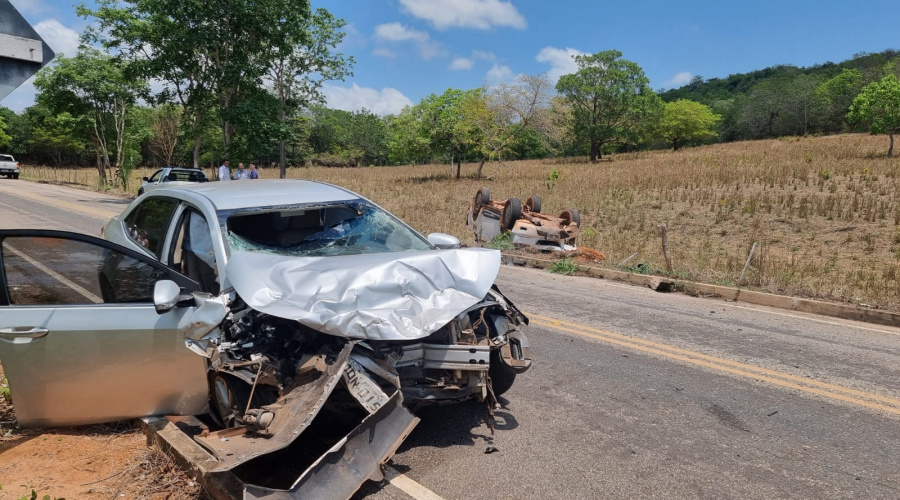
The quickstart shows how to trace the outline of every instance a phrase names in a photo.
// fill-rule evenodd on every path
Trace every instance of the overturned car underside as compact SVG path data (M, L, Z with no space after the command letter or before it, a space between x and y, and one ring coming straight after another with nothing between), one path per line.
M221 429L194 436L219 462L213 473L229 471L243 482L244 498L349 498L365 480L382 480L382 468L419 421L407 408L474 399L493 407L498 396L510 388L516 375L529 369L532 357L526 338L518 328L528 320L492 283L499 268L499 256L482 248L410 254L403 257L348 256L336 267L333 257L324 268L316 259L292 259L237 253L227 265L235 292L204 300L183 332L189 349L208 358L211 414ZM269 269L267 273L242 272L237 269ZM468 269L463 275L449 269Z

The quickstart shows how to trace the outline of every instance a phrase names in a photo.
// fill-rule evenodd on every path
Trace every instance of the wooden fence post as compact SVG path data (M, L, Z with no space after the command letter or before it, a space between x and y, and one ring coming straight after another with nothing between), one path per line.
M673 267L671 257L669 251L667 232L667 225L662 223L659 227L661 235L662 243L662 249L666 264L666 269L668 273L673 273Z
M754 242L752 246L747 259L740 275L738 283L739 285L743 282L745 274L751 262L756 249L759 242Z

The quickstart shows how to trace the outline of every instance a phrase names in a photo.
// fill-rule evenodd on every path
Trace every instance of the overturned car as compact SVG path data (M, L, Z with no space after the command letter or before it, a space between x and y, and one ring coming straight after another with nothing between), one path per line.
M9 378L16 412L21 425L66 425L151 415L208 413L217 425L194 438L218 460L215 472L230 472L242 480L246 498L276 494L312 498L347 498L367 479L381 479L381 468L418 421L408 408L473 399L492 404L532 362L528 343L520 328L528 320L493 284L501 263L497 251L460 248L454 237L434 233L426 239L369 200L335 186L305 181L260 181L252 184L216 183L152 191L104 226L106 241L73 233L21 230L0 231L3 286L0 302L6 323L0 331L0 359Z

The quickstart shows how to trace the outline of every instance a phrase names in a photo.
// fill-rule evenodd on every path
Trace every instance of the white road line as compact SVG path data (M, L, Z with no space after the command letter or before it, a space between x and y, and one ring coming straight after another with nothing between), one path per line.
M387 466L385 469L385 478L391 484L412 497L417 500L445 500L431 490L391 467Z
M99 297L84 288L45 266L7 243L4 243L4 247L27 262L49 275L61 283L67 286L87 299L95 303L103 303L104 301Z

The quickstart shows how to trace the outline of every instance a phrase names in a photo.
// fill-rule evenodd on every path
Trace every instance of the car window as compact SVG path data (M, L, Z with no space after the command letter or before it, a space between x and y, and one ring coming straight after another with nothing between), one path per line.
M385 211L363 200L351 202L342 202L323 206L291 207L251 212L236 212L226 218L228 242L231 249L294 256L325 256L427 250L433 248L423 237Z
M148 182L154 182L158 181L160 176L162 172L162 170L158 170L150 177Z
M203 291L218 295L219 287L217 280L218 269L216 264L209 224L203 215L193 209L188 209L183 212L176 230L174 243L171 247L169 257L167 262L170 267L189 277L200 284Z
M206 180L205 174L199 170L171 170L167 176L168 181L193 182L201 182Z
M10 305L69 305L76 304L153 302L153 289L156 281L170 277L166 271L119 252L95 244L63 238L34 236L11 236L3 239L0 247Z
M4 155L0 155L0 161L10 161L8 162L14 161L13 157L12 156Z
M144 201L128 214L124 221L126 230L129 238L148 249L160 258L165 234L177 203L175 199L162 197L152 197Z

